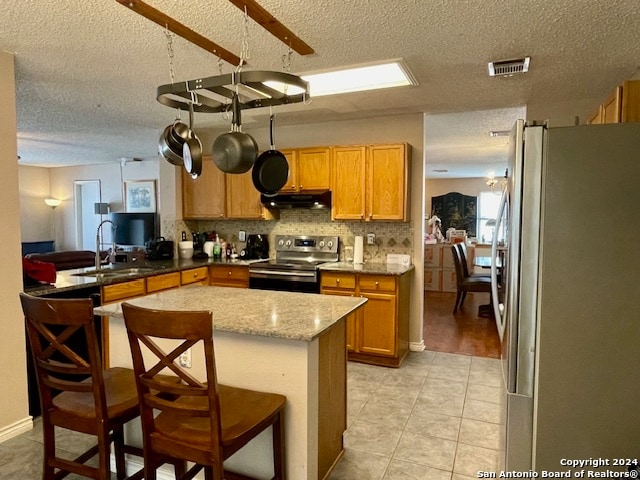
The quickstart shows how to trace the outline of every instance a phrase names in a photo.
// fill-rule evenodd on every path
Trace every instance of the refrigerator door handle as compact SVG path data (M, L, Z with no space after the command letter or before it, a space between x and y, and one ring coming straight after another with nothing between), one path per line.
M505 186L500 202L492 241L491 260L491 295L497 329L499 334L500 341L502 342L506 326L506 315L505 306L500 303L498 292L498 275L497 260L498 252L497 248L498 244L498 235L503 219L508 197L508 186ZM502 275L507 273L503 270ZM504 269L505 265L503 263L502 268Z

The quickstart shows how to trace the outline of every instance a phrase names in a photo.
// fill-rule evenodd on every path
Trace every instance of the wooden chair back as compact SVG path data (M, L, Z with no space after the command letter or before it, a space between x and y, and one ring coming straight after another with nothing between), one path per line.
M458 249L459 253L464 276L469 277L470 275L468 263L467 252L466 246L464 242L459 242L455 245Z
M455 244L450 247L451 248L456 272L456 281L458 289L460 289L468 275L465 275L463 265L462 267L462 262L459 247Z
M213 341L213 324L211 311L171 311L140 308L125 302L122 307L133 360L133 364L138 390L143 433L146 441L155 442L153 450L170 456L175 454L177 458L189 458L190 449L186 448L182 452L174 451L175 445L163 447L161 436L157 434L155 410L184 418L208 418L211 432L211 445L209 463L222 465L220 407ZM182 353L196 346L202 346L206 367L206 382L200 381L179 365L179 358ZM173 342L169 352L159 345L161 339L177 340L181 342L176 346ZM179 382L167 381L166 376L170 372L178 378Z

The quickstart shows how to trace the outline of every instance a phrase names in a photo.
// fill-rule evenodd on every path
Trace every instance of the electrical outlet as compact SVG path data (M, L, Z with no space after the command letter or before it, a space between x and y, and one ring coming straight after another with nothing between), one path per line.
M242 230L240 230L238 234L238 240L241 242L245 242L246 240L246 232Z
M191 351L191 349L189 348L179 356L179 362L180 366L187 368L191 368L192 364Z
M376 235L373 233L369 233L371 234L367 234L367 244L370 245L375 245L375 239Z

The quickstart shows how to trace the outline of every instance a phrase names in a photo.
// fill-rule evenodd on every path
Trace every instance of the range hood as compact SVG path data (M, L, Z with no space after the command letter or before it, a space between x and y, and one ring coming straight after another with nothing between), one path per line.
M331 191L327 190L320 190L318 191L312 191L301 193L284 193L271 196L261 195L261 201L267 208L276 209L290 209L295 208L318 209L323 209L330 208L331 204Z

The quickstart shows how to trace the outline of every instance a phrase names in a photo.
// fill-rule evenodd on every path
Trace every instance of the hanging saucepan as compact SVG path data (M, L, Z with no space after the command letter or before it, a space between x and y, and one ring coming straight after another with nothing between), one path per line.
M173 124L166 127L161 134L159 141L159 151L160 155L172 164L178 166L183 166L183 145L189 135L190 130L188 126L178 120L176 120Z
M183 145L183 157L185 170L195 179L202 173L202 146L200 141L193 130L193 104L189 103L189 134Z
M287 183L289 172L289 167L288 162L284 154L276 150L274 144L273 123L274 117L272 113L270 116L270 149L260 154L253 167L252 174L253 184L258 191L267 196L274 196Z
M213 162L222 172L233 174L241 174L250 170L255 163L258 153L258 145L251 135L241 132L241 110L237 93L234 93L232 99L232 115L233 115L231 132L220 135L214 141L212 149Z

